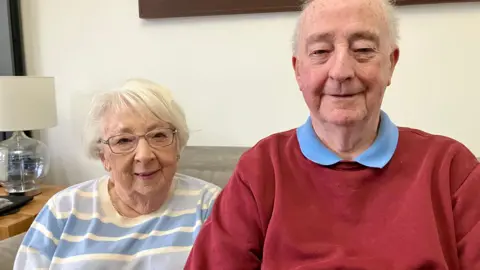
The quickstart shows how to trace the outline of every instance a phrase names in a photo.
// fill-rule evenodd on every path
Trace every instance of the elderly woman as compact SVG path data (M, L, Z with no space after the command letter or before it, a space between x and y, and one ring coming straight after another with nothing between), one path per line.
M199 229L208 216L214 200L220 189L216 186L198 179L176 173L180 154L189 137L186 121L182 110L173 99L169 91L149 81L141 80L130 80L121 89L98 95L94 100L86 131L91 134L86 136L89 154L101 161L108 174L103 177L78 184L56 194L41 211L26 234L15 261L15 269L182 269Z

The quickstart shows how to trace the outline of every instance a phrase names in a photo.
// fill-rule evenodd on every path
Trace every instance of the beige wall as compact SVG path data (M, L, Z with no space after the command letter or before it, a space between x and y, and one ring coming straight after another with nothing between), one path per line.
M82 124L89 93L117 85L129 77L144 77L155 80L171 88L179 101L185 108L192 133L191 145L251 145L264 136L302 124L308 114L295 83L290 63L290 38L298 12L284 13L150 20L146 21L138 18L137 0L78 0L74 1L54 0L22 0L28 72L33 75L56 76L59 119L58 126L42 133L42 137L49 145L53 155L52 182L79 182L101 174L102 170L97 162L85 160L79 144ZM479 67L480 59L480 3L468 3L402 7L399 11L401 22L401 57L393 82L387 93L384 108L397 124L410 126L453 137L465 144L480 156L480 122L477 118L480 99Z

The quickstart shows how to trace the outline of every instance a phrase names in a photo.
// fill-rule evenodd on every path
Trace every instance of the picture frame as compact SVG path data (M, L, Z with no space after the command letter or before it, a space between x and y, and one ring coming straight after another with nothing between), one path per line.
M286 12L299 11L301 4L301 0L138 0L139 12L139 17L143 19L156 19L163 18L184 17L201 16L224 15L258 13L281 12ZM396 5L400 6L409 5L429 4L450 3L473 2L480 2L480 0L396 0Z

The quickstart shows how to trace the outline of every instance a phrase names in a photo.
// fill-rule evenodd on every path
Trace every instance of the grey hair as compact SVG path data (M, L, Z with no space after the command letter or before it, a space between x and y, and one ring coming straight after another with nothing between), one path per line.
M381 0L381 4L384 9L389 28L389 37L391 45L397 45L399 38L398 19L396 15L395 4L396 0ZM303 20L304 13L310 4L316 0L304 0L301 6L301 13L296 23L292 39L292 53L296 56L297 51L300 28Z
M148 111L152 113L161 120L166 122L173 126L177 131L177 145L178 155L182 152L188 141L189 137L189 131L183 109L176 103L170 91L166 88L151 81L143 79L131 79L118 89L95 94L91 103L84 130L84 143L88 157L95 159L99 159L102 149L99 140L101 139L103 127L103 120L107 113L116 112L127 108L141 112Z

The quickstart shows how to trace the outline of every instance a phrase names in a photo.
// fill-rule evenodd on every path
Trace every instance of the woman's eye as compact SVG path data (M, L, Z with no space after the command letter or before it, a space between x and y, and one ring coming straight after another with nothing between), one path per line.
M128 143L132 142L132 139L127 138L124 138L120 139L115 143L120 144Z
M155 133L154 136L156 138L163 138L168 136L164 133Z

